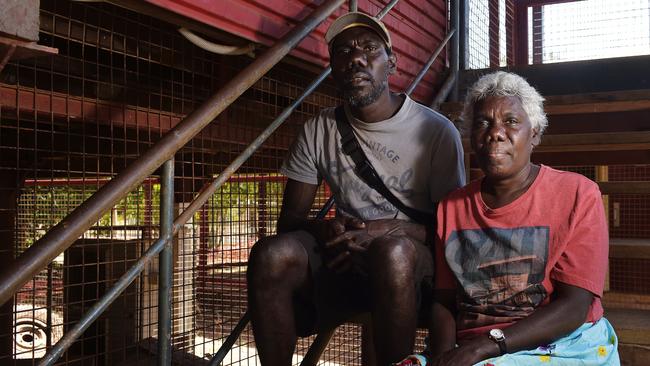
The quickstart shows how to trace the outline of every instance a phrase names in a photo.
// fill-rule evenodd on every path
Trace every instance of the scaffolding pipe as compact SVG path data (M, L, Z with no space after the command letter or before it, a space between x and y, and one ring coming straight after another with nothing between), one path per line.
M158 366L170 366L172 359L171 338L172 322L172 294L173 262L172 239L174 236L173 228L174 210L174 159L172 158L164 163L162 167L161 178L160 203L160 236L164 238L171 238L166 243L159 256L159 284L158 293L159 297L158 306Z
M224 184L237 170L264 142L291 114L304 100L310 94L324 81L331 72L331 68L329 67L324 70L320 74L291 105L284 109L280 115L226 168L221 172L217 178L203 186L200 191L190 204L179 216L174 223L174 233L187 222L192 215L197 211L208 201L212 194ZM400 0L392 0L376 17L379 19L383 18L387 13Z
M175 225L181 225L189 219L207 200L243 163L250 155L247 150L249 149L256 150L263 142L293 111L331 72L331 68L326 68L310 85L303 94L281 113L278 117L252 144L225 169L226 176L222 178L221 175L216 179L202 188L201 192L182 214L177 219ZM249 321L249 314L247 310L210 362L209 366L219 366ZM418 76L414 79L406 90L407 95L411 94L414 89L424 76L456 30L453 28L434 52L429 60L423 67ZM334 197L330 196L318 213L316 219L323 219L334 203ZM399 0L395 0L386 7L390 10ZM382 17L388 12L382 11L376 18ZM317 351L312 352L314 355Z
M53 365L72 344L112 303L137 277L142 272L144 268L153 258L159 254L171 237L160 237L138 260L94 305L84 315L54 346L39 362L39 366L48 366Z
M459 75L460 53L460 48L459 33L455 32L451 41L450 54L450 66L451 74L453 77L453 87L451 91L453 100L456 101L459 99L459 93L457 80ZM460 9L459 2L462 0L450 0L450 29L459 30L460 20L460 14L459 16Z
M329 67L323 71L291 105L284 109L280 115L238 156L213 180L202 187L199 193L174 222L174 231L176 232L181 227L207 202L214 192L226 182L237 170L291 114L304 100L310 94L316 89L321 82L327 78L331 71Z
M415 88L427 72L449 40L455 32L455 29L451 29L449 33L443 40L436 49L427 62L416 77L412 82L405 92L408 95L412 93Z
M457 73L450 73L443 84L435 98L430 107L435 110L439 110L440 106L447 98L454 87L457 77Z
M234 344L243 330L244 330L250 319L251 318L247 310L240 319L235 327L224 342L215 355L209 362L208 366L219 366Z
M105 185L78 207L9 265L5 269L0 276L0 305L5 303L28 281L44 268L58 255L66 249L108 210L112 207L129 192L136 188L140 183L211 122L225 109L286 55L303 39L335 10L341 6L345 0L329 0L321 5L304 20L290 31L277 43L232 79L222 88L165 135L154 145L121 173Z

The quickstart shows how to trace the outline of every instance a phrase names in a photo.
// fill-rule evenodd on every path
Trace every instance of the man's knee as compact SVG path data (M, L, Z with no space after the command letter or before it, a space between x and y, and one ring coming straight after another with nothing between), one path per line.
M305 271L308 265L308 261L306 252L300 241L290 234L281 234L260 239L252 248L248 264L249 281L254 281L256 277L266 281L281 281L289 276L295 276L297 271Z
M418 252L414 242L404 237L389 237L377 238L370 247L368 254L371 267L380 271L408 277L413 275L416 264Z

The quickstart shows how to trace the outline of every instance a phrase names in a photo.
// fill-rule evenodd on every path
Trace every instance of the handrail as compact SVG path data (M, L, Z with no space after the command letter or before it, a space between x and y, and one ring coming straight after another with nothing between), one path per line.
M437 58L442 50L453 35L455 34L456 30L452 28L447 35L441 42L429 59L406 90L405 92L407 95L411 94L424 76L426 74L433 63Z
M180 227L191 215L180 217L172 223L173 215L173 150L171 158L163 165L163 175L161 191L161 228L160 237L113 286L90 309L41 360L40 366L52 365L69 347L108 307L130 284L142 271L145 265L161 252L160 265L165 267L167 273L161 275L160 303L166 304L165 309L159 303L159 322L161 333L159 337L160 365L169 365L171 361L170 335L171 315L171 295L170 291L172 263L170 242ZM270 60L277 59L276 63L281 59L276 54L286 54L341 4L345 0L330 0L316 9L312 14L255 62L245 69L223 88L229 91L230 85L235 92L218 92L165 136L141 157L115 179L122 177L135 165L146 157L158 158L152 150L159 154L170 146L159 147L163 141L169 140L173 147L185 145L173 140L185 138L187 134L194 131L199 132L205 125L202 119L186 121L195 115L201 116L213 114L215 118L221 112L209 106L210 102L220 103L218 96L235 99L274 65L269 65ZM259 76L253 82L245 76L249 72ZM86 201L91 200L114 181L111 181ZM81 209L83 205L73 211L64 221ZM237 80L245 86L233 84L233 80ZM257 63L260 69L268 68L263 72L254 67ZM60 231L73 230L64 226ZM164 139L173 134L174 139ZM152 172L154 169L145 175L142 180ZM193 134L186 139L192 139ZM140 165L148 166L145 162ZM44 254L36 259L42 258ZM54 228L61 226L61 223Z
M208 366L216 366L220 365L227 354L245 328L250 319L250 315L247 309L244 313L234 328L210 361ZM449 33L443 40L405 91L405 94L410 95L426 73L456 30L452 28ZM290 114L297 106L324 78L332 70L328 67L321 75L314 80L301 96L282 112L280 116L271 124L273 125L284 116ZM334 203L334 197L331 195L315 217L323 219ZM394 0L386 7L390 10L399 0ZM320 351L315 351L307 353L311 358L316 353L320 354ZM384 16L387 12L385 8L384 11L380 12L377 17ZM210 186L217 184L215 182L207 184ZM246 153L242 153L237 159L241 158ZM263 137L264 133L257 138ZM189 211L189 207L184 213ZM194 213L188 213L189 216ZM225 170L229 170L230 166Z
M12 262L0 275L0 305L6 303L23 285L44 268L58 255L66 249L109 209L172 156L221 113L227 107L284 57L305 37L334 11L342 5L345 0L329 0L321 5L304 20L290 31L277 43L232 79L221 89L167 133L155 144L122 172L100 189Z

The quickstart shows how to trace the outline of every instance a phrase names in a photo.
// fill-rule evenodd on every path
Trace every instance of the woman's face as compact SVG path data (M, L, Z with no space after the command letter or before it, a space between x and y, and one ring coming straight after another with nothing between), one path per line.
M514 177L530 164L530 157L533 149L539 142L539 135L536 130L532 128L531 122L520 101L517 97L507 96L490 96L474 105L474 118L471 124L471 142L472 148L475 153L480 167L487 177L500 180Z

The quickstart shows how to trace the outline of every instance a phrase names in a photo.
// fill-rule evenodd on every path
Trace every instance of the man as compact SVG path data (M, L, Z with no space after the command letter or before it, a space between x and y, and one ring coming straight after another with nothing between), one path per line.
M384 366L399 360L413 351L421 288L423 293L429 292L433 267L425 225L413 221L357 175L352 157L342 150L334 109L325 109L316 117L306 122L280 171L288 177L278 225L278 235L263 239L255 245L251 253L248 272L249 304L256 343L262 365L290 365L297 338L341 323L358 313L370 311L377 363ZM429 213L434 213L435 204L448 192L464 184L463 154L459 134L452 124L441 115L413 101L407 96L390 92L387 78L396 71L396 56L392 53L390 35L382 23L364 13L349 13L337 19L326 33L334 79L344 99L344 113L368 160L389 189L405 206ZM335 196L337 218L328 220L312 220L307 217L321 180L326 181Z

